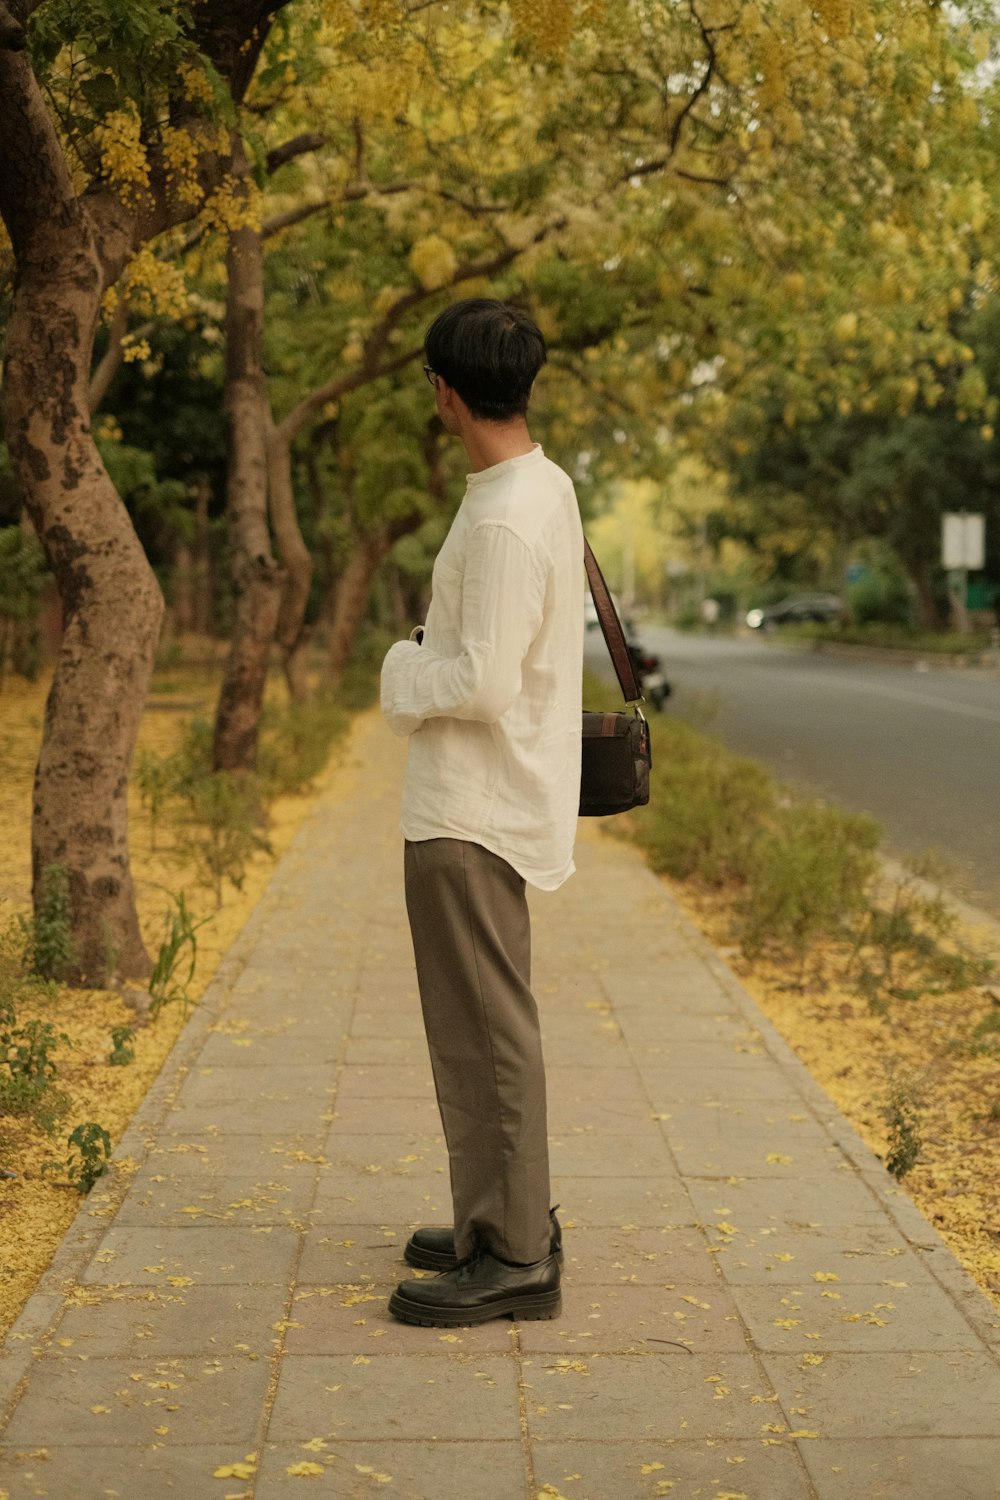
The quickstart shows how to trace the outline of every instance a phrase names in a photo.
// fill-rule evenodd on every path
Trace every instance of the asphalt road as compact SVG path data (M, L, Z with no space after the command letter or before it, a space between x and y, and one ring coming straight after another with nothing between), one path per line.
M899 859L934 848L948 864L947 887L962 898L1000 919L1000 676L821 656L762 641L689 636L656 626L640 629L640 639L660 656L675 693L667 707L720 737L733 750L762 760L785 782L848 808L871 813L884 825L886 850ZM589 631L586 644L587 665L614 680L598 631Z

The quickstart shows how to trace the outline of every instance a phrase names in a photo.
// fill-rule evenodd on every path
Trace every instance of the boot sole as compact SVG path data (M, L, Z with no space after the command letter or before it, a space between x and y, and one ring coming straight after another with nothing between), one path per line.
M450 1308L432 1309L403 1297L397 1291L389 1298L388 1309L395 1317L407 1323L427 1327L445 1327L472 1326L503 1317L525 1321L549 1320L558 1317L561 1311L561 1291L548 1293L518 1296L471 1309Z

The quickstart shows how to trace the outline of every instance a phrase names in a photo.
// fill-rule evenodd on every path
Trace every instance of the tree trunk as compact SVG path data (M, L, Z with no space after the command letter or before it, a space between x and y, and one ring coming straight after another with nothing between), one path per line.
M333 595L326 663L323 676L324 686L331 690L339 687L350 658L359 629L367 611L373 581L379 565L392 543L381 536L376 539L359 538L338 581Z
M191 630L202 636L212 633L212 601L213 597L209 521L209 508L212 492L206 476L202 475L197 478L193 486L193 495L195 503L195 520L192 547L192 585L193 593Z
M0 203L18 259L17 284L7 333L4 384L4 432L18 483L56 579L66 625L46 710L33 796L32 869L36 913L46 868L58 864L68 871L74 960L62 977L86 985L106 984L112 972L122 977L143 977L151 968L139 930L128 850L127 781L163 611L163 596L89 432L89 384L95 327L104 288L128 252L131 227L119 205L108 199L78 200L27 57L0 53L0 131L4 139Z
M267 521L267 480L266 405L262 358L264 291L262 246L258 232L245 228L231 234L228 253L226 407L229 429L227 503L236 597L236 618L216 714L213 760L215 770L252 771L256 765L260 717L272 644L277 626L284 576L273 557ZM234 161L237 174L247 175L246 157L237 143Z
M174 629L179 633L190 633L194 627L194 583L193 550L190 542L182 538L177 544L174 556L172 572L172 586L173 601L172 612Z
M283 655L285 674L293 701L304 702L311 696L305 667L307 646L313 632L304 622L313 574L313 560L303 540L296 510L292 474L291 440L268 418L268 466L270 513L279 555L286 572L286 577L278 620L277 636Z
M942 623L941 614L933 584L931 569L923 559L914 561L910 560L907 565L910 576L914 585L921 622L925 629L932 631L940 629Z
M306 703L312 700L313 694L312 686L308 679L308 656L316 631L315 625L302 625L296 640L284 657L284 668L291 698L295 703Z

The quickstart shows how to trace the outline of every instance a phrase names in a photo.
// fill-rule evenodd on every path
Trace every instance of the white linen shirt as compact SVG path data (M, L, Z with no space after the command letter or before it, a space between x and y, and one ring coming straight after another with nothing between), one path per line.
M392 732L410 736L401 825L404 836L411 841L445 837L478 843L503 858L533 886L554 890L574 871L573 848L579 807L583 623L583 545L581 521L571 479L535 445L531 451L469 476L465 497L433 567L431 600L421 643L400 640L389 649L381 673L381 706Z

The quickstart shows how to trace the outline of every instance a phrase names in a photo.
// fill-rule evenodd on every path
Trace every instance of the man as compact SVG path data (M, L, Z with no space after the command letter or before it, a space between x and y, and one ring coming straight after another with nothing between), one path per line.
M529 437L525 413L534 380L546 357L544 338L522 311L488 299L470 299L453 304L433 322L425 340L428 373L442 424L464 444L472 470L461 506L434 565L431 603L421 638L397 643L388 651L382 670L382 708L391 730L410 739L403 805L406 897L425 1027L450 1164L454 1229L417 1229L405 1248L409 1264L442 1270L438 1278L403 1281L390 1300L390 1310L404 1321L433 1326L479 1323L495 1317L552 1318L560 1311L559 1226L550 1211L545 1086L537 1010L530 988L530 931L524 884L554 890L572 873L580 772L582 641L582 530L572 482Z

